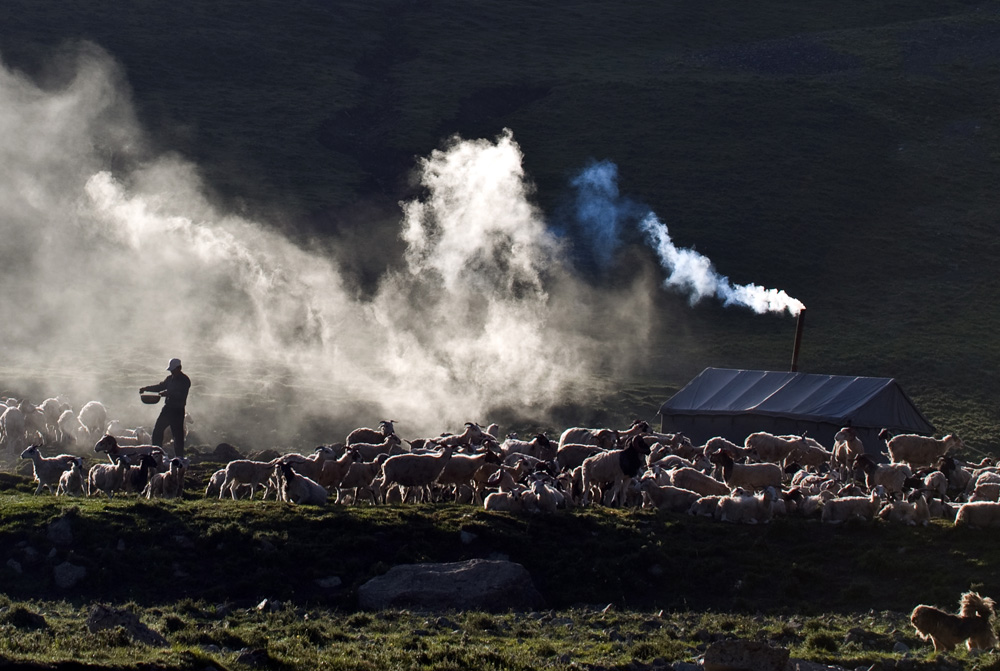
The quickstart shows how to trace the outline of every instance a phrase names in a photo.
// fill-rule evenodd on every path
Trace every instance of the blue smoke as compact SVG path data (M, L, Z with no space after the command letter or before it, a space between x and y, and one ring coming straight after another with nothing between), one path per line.
M622 232L626 225L643 217L648 210L629 200L621 198L617 184L618 174L617 166L608 160L592 163L570 182L576 192L573 207L575 235L574 240L578 254L597 265L599 269L607 269L622 244Z

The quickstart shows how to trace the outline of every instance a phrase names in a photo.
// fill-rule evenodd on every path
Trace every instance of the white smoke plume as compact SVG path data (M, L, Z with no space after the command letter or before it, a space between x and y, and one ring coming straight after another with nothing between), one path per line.
M61 85L44 87L0 65L0 306L2 310L0 382L37 403L47 396L63 395L77 408L89 399L105 402L114 418L149 427L157 411L137 403L137 387L161 381L168 358L179 356L194 384L188 405L196 432L206 442L245 437L260 446L312 447L297 444L299 427L310 423L330 441L341 440L348 429L391 418L408 438L460 429L465 421L487 422L492 408L541 413L554 404L578 400L603 384L596 380L628 350L639 357L647 291L598 292L575 280L531 199L531 188L522 171L520 150L509 133L492 142L454 140L420 164L426 197L402 205L402 236L408 248L399 268L385 274L372 298L360 298L348 289L333 257L317 247L298 246L267 225L219 211L207 200L195 166L173 155L153 155L147 148L117 66L99 49L86 45L77 52Z
M663 267L669 271L669 275L664 281L664 285L687 294L692 305L705 298L714 296L723 301L724 305L737 305L749 308L758 314L787 311L795 316L805 307L803 303L791 297L784 290L768 289L754 284L735 285L716 271L710 259L692 249L678 248L673 244L666 226L653 214L649 213L639 224L658 256Z
M575 225L585 233L574 241L602 267L609 264L613 251L621 246L621 236L626 222L635 222L649 244L657 254L662 268L669 273L662 285L687 296L692 305L706 298L717 297L727 306L736 305L749 308L758 313L787 311L796 316L805 306L782 290L768 289L752 284L735 285L716 271L710 259L693 250L675 246L665 225L647 208L619 195L617 165L608 161L599 161L588 166L571 182L577 191L574 207Z

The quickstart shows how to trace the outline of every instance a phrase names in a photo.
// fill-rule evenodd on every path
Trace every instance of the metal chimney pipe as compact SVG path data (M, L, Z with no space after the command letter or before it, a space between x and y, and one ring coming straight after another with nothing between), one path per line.
M804 325L805 308L802 308L798 313L796 330L793 348L792 359L790 371L793 372L798 372L798 362L800 347Z

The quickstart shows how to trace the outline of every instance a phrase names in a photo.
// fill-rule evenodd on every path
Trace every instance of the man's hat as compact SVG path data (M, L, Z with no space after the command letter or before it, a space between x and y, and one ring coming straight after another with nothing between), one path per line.
M178 358L172 358L169 362L167 370L172 372L173 370L181 367L181 360Z

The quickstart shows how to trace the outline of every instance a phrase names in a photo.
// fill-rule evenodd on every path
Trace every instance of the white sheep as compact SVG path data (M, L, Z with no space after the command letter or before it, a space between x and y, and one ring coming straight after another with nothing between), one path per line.
M93 496L100 492L106 494L110 500L115 492L123 487L130 467L125 459L119 459L118 464L97 464L91 467L88 472L87 485L88 496Z
M729 496L720 498L715 513L715 519L726 522L749 524L768 523L773 517L772 503L777 495L775 488L769 486L760 495L755 495L736 490Z
M580 467L587 458L608 451L607 449L596 445L573 443L569 443L558 446L555 457L555 462L559 470L571 470Z
M751 491L762 491L770 487L781 489L783 474L781 467L773 463L737 464L728 452L721 450L711 455L711 461L721 467L723 480L730 489L742 488Z
M349 446L359 443L375 444L380 443L389 436L394 434L394 420L381 420L378 425L378 429L373 429L365 427L355 429L349 433L345 441L347 446Z
M435 482L444 487L453 487L456 501L461 487L466 486L472 488L474 500L477 504L480 499L475 499L477 490L475 479L478 472L491 461L495 463L500 460L495 453L488 449L475 455L454 454L447 462Z
M809 494L798 487L793 487L784 494L784 498L788 514L808 518L819 516L826 502L836 497L835 493L828 489L823 489L814 494Z
M484 509L488 511L501 512L510 512L515 513L522 512L524 508L521 498L524 492L523 488L505 492L494 492L489 494L484 501Z
M341 483L347 474L352 464L360 460L360 453L352 446L348 446L338 458L334 459L327 459L323 464L319 474L314 480L324 487L331 491L339 487Z
M274 467L278 459L265 462L246 459L237 459L229 462L225 468L225 478L219 492L219 499L223 498L224 493L229 491L233 500L237 499L236 487L240 485L247 485L251 488L249 499L253 499L258 487L263 487L263 497L266 498L271 488L270 479L274 472Z
M638 480L638 487L650 506L658 510L681 513L689 511L694 503L701 497L698 493L669 485L658 485L653 475L648 473Z
M985 528L1000 527L1000 503L988 501L978 501L963 503L957 510L954 522L955 526L965 526L979 528Z
M59 419L63 412L72 410L70 404L61 399L55 397L51 397L44 400L38 407L44 416L46 427L46 433L49 439L56 441L60 440Z
M323 467L327 461L335 460L337 457L335 450L329 446L318 446L309 457L296 453L290 453L282 455L279 459L280 463L285 463L293 465L297 474L305 476L314 481L319 480Z
M381 441L376 443L362 442L351 443L350 447L356 450L359 456L359 460L368 462L372 461L380 454L392 455L405 453L401 446L402 440L396 434L390 434Z
M787 458L787 462L798 464L803 467L816 467L830 465L832 458L832 453L816 440L805 437L800 441L793 440L793 448ZM788 435L784 438L791 438Z
M87 430L91 436L99 435L108 424L107 411L104 405L97 401L90 401L82 407L77 417L79 421Z
M693 468L684 467L666 471L670 485L683 489L694 491L702 496L724 496L729 494L731 490L725 483L719 481L707 474Z
M27 441L25 420L23 412L16 406L9 406L4 408L0 417L0 449L4 449L8 450L12 453L22 449Z
M158 498L176 498L182 496L184 481L187 465L183 459L175 457L170 460L167 472L151 474L143 494L147 499ZM220 469L211 476L209 486L206 490L206 497L210 491L221 491L226 475L225 469Z
M834 437L834 446L832 451L830 463L832 468L838 472L842 478L846 478L857 456L864 454L864 446L854 427L842 427Z
M454 448L453 443L447 443L443 450L437 453L417 454L402 454L389 457L382 465L382 482L380 486L379 499L383 501L390 488L397 485L404 490L403 500L406 500L411 488L417 488L421 493L421 500L430 500L430 487L443 471L447 463L451 459Z
M728 494L723 495L711 495L699 497L690 507L687 512L688 515L714 518L720 501L728 496Z
M644 457L649 454L649 447L638 436L634 436L623 449L604 452L587 458L581 466L582 485L583 491L582 504L587 506L592 496L604 486L611 485L607 505L624 505L626 491L629 481L641 472L644 464Z
M573 427L564 430L559 439L558 446L560 449L569 444L588 445L596 446L608 450L615 449L618 444L618 438L616 432L607 428L596 429L580 427Z
M52 493L56 493L61 475L75 463L77 458L73 455L64 454L52 457L43 457L38 445L31 445L20 454L21 459L31 459L33 466L33 476L38 485L34 493L39 495L45 487Z
M327 504L328 494L327 489L308 477L296 472L293 464L279 461L275 467L275 473L277 477L279 498L283 501L303 505L316 505L321 506Z
M82 457L76 457L70 467L60 475L56 495L77 496L83 496L86 492L86 474L83 469L83 461Z
M902 494L906 480L912 476L912 471L909 465L905 463L877 464L868 454L862 454L855 459L854 466L855 471L862 470L865 475L866 487L871 490L878 486L882 486L888 495Z
M384 454L378 456L375 461L369 462L358 461L351 463L346 474L338 486L338 493L336 501L338 503L346 492L350 491L353 503L358 503L363 493L370 496L373 502L378 502L376 480L381 472L382 466L389 456Z
M801 437L786 437L778 436L765 432L757 432L747 436L745 440L745 447L753 452L759 461L780 464L784 462L796 447L800 446L805 440Z
M529 441L520 440L513 434L509 435L500 446L501 457L506 458L513 454L525 454L544 461L551 461L556 459L558 451L557 446L542 433L538 433Z
M548 483L544 477L536 477L526 491L521 494L521 506L524 511L531 513L554 513L559 507L565 507L565 501L562 492Z
M833 498L824 503L821 515L821 521L825 523L837 524L852 520L871 521L881 508L881 496L883 489L879 485L868 497L856 496Z
M912 434L901 434L890 438L886 444L890 460L894 463L906 463L915 468L933 465L950 450L961 450L964 446L962 441L957 435L949 434L940 439Z
M75 413L70 409L66 409L60 416L57 421L59 442L65 445L80 443L84 444L90 441L91 434L87 429L80 421Z
M931 516L927 500L921 492L911 500L897 501L891 501L885 504L877 514L879 518L891 522L900 523L912 526L920 525L925 526L929 525Z

